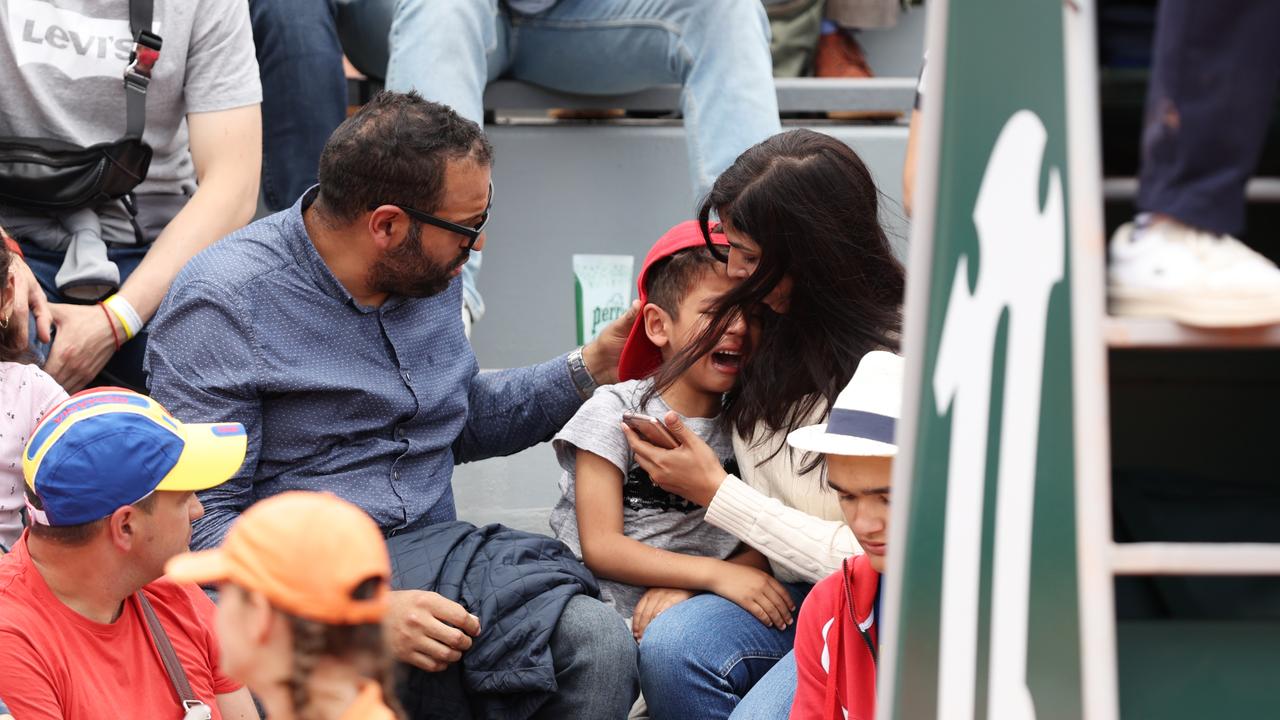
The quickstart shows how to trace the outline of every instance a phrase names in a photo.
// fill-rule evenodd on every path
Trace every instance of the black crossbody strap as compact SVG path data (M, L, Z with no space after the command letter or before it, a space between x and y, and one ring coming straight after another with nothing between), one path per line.
M154 643L160 655L167 674L184 708L201 702L194 694L185 673L169 639L161 624L152 606L143 593L138 591L136 597L142 609Z
M133 36L136 39L142 31L151 32L153 21L154 0L130 0L130 29Z
M126 95L126 137L141 138L145 127L146 94L154 65L158 61L162 43L161 37L152 33L154 0L129 0L129 21L134 40L130 61L124 72L124 83Z

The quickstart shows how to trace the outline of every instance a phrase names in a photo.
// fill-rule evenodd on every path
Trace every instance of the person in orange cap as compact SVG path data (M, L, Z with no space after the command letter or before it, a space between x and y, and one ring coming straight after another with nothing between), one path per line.
M339 720L393 720L400 717L391 688L391 657L384 646L381 622L387 609L391 568L383 537L374 521L359 508L328 493L291 491L255 504L236 521L220 549L177 555L165 569L171 579L219 586L217 625L223 671L245 683L258 698L272 720L335 718Z

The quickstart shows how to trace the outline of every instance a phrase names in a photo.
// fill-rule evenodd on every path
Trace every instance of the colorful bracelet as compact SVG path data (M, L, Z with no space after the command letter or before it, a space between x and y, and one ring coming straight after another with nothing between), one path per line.
M98 305L103 311L105 317L111 330L116 350L118 351L121 347L121 341L111 314L103 302L99 302Z
M124 331L125 341L132 339L141 331L143 323L139 315L127 299L117 293L107 298L102 304L116 317Z

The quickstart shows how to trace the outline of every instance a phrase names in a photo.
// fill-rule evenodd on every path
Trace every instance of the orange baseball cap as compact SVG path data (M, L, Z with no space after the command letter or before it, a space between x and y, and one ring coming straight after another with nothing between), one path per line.
M235 521L220 548L180 555L167 562L166 573L172 580L208 584L229 582L263 594L278 608L300 617L322 623L344 625L380 622L386 611L390 586L391 567L385 541L376 523L361 509L328 493L289 491L254 504ZM356 588L372 578L380 579L380 589L370 598L358 599L352 596Z

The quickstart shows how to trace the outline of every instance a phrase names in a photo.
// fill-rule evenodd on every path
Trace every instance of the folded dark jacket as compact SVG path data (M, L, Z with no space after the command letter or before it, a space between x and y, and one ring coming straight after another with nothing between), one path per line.
M409 668L399 694L410 719L434 718L500 720L527 720L557 689L549 641L565 606L573 596L582 593L598 598L598 587L589 570L560 542L550 537L517 531L498 524L478 528L466 522L437 524L387 539L393 567L393 589L430 590L459 603L479 618L482 630L460 662L440 674Z

